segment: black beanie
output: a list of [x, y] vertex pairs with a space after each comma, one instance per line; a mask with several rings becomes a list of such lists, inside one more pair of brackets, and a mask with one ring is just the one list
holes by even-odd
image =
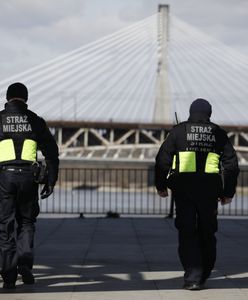
[[210, 117], [212, 113], [212, 108], [210, 104], [207, 100], [201, 98], [197, 98], [199, 99], [194, 100], [191, 105], [190, 108], [189, 113], [190, 111], [190, 115], [193, 114], [199, 114], [208, 115], [206, 116]]
[[25, 100], [25, 102], [27, 101], [28, 97], [28, 92], [27, 87], [23, 84], [19, 82], [17, 82], [10, 85], [7, 90], [6, 97], [6, 98], [8, 101], [14, 98], [19, 98]]

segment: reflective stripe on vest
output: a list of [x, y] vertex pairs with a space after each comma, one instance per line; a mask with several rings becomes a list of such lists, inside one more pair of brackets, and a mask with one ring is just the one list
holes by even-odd
[[29, 139], [25, 139], [24, 143], [23, 144], [22, 152], [21, 157], [22, 160], [32, 161], [36, 161], [37, 147], [37, 142], [33, 140]]
[[219, 173], [219, 161], [220, 155], [212, 152], [209, 152], [206, 160], [205, 169], [205, 173]]
[[172, 169], [175, 170], [176, 168], [176, 155], [174, 155], [173, 158]]
[[0, 162], [8, 161], [13, 160], [17, 159], [16, 158], [15, 150], [13, 140], [11, 139], [7, 139], [0, 141]]
[[189, 151], [185, 151], [183, 152], [179, 152], [179, 173], [186, 172], [196, 172], [196, 153], [194, 152]]

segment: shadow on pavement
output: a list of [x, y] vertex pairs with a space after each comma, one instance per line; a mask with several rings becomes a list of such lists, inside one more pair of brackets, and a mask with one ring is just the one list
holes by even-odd
[[[39, 219], [37, 224], [36, 243], [36, 256], [34, 270], [36, 282], [33, 286], [23, 285], [19, 278], [16, 290], [7, 293], [54, 293], [77, 292], [130, 291], [149, 290], [174, 290], [181, 289], [183, 284], [183, 272], [177, 256], [177, 233], [174, 227], [173, 220], [158, 218], [135, 218], [109, 219], [91, 218], [87, 219], [67, 218], [60, 219]], [[248, 288], [248, 256], [247, 251], [248, 241], [247, 237], [248, 227], [248, 220], [239, 220], [229, 219], [219, 221], [218, 246], [218, 256], [215, 270], [205, 286], [210, 289], [239, 289]], [[6, 292], [1, 289], [1, 293]]]

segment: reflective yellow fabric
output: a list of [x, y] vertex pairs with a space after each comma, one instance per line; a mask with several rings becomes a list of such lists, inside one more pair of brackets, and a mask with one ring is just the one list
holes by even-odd
[[37, 142], [33, 140], [30, 139], [26, 139], [23, 144], [23, 147], [21, 157], [22, 160], [35, 161], [36, 161], [37, 146]]
[[206, 160], [205, 169], [205, 173], [219, 173], [219, 161], [220, 155], [217, 154], [212, 152], [209, 152]]
[[8, 161], [13, 160], [17, 159], [16, 158], [14, 144], [12, 139], [6, 139], [1, 141], [0, 142], [0, 162]]
[[188, 151], [184, 151], [186, 152], [179, 152], [179, 173], [186, 172], [196, 172], [196, 153], [194, 152]]
[[173, 170], [176, 169], [176, 155], [174, 155], [173, 159], [172, 168]]

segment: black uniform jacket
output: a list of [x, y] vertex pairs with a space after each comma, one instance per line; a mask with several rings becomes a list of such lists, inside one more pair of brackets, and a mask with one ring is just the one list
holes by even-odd
[[6, 103], [4, 110], [0, 111], [0, 141], [8, 139], [12, 139], [14, 143], [16, 158], [17, 159], [5, 162], [1, 162], [1, 165], [20, 165], [25, 163], [21, 158], [21, 153], [23, 145], [25, 139], [29, 139], [33, 140], [37, 142], [37, 148], [41, 151], [45, 158], [48, 169], [48, 184], [53, 185], [57, 182], [59, 161], [58, 156], [58, 148], [55, 140], [46, 125], [45, 121], [27, 108], [27, 104], [19, 100], [13, 100]]
[[[227, 136], [226, 132], [217, 125], [209, 121], [208, 117], [190, 116], [188, 121], [180, 123], [172, 129], [163, 143], [156, 157], [155, 173], [156, 189], [162, 191], [168, 187], [176, 192], [180, 190], [204, 193], [212, 192], [220, 197], [234, 197], [237, 182], [237, 178], [239, 171], [237, 157], [234, 149]], [[181, 173], [176, 170], [174, 171], [171, 170], [174, 156], [182, 151], [191, 151], [196, 152], [196, 163], [197, 167], [196, 172], [188, 173]], [[212, 152], [220, 155], [220, 173], [205, 173], [204, 169], [208, 152]]]

